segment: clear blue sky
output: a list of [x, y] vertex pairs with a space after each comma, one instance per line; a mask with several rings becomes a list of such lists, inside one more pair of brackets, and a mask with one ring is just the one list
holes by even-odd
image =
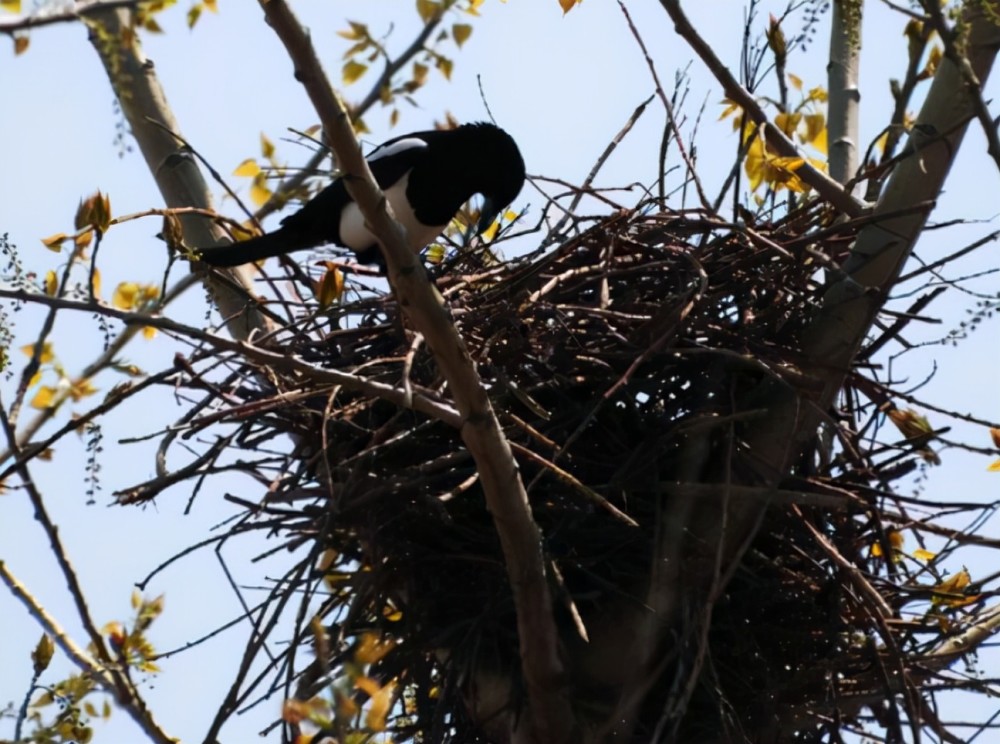
[[[654, 91], [650, 75], [616, 3], [589, 0], [564, 18], [556, 0], [487, 0], [465, 49], [453, 52], [455, 72], [451, 83], [434, 73], [394, 132], [388, 129], [388, 112], [377, 108], [366, 117], [372, 142], [413, 129], [427, 128], [447, 110], [462, 121], [486, 118], [476, 76], [496, 118], [519, 142], [530, 172], [579, 183], [635, 107]], [[29, 51], [18, 58], [0, 42], [0, 140], [4, 152], [0, 182], [0, 232], [8, 232], [26, 266], [42, 273], [62, 260], [42, 247], [39, 238], [70, 229], [78, 200], [98, 188], [110, 195], [116, 216], [162, 205], [145, 163], [135, 151], [118, 157], [112, 91], [82, 26], [60, 25], [33, 32]], [[289, 128], [306, 129], [317, 119], [256, 2], [220, 0], [220, 15], [206, 14], [193, 32], [184, 27], [185, 1], [158, 19], [168, 33], [143, 39], [184, 135], [223, 175], [257, 152], [262, 131], [279, 144], [279, 158], [294, 166], [308, 157], [297, 145], [281, 141]], [[154, 463], [149, 445], [117, 445], [121, 437], [152, 432], [180, 414], [172, 399], [164, 395], [127, 420], [118, 416], [106, 424], [101, 493], [96, 506], [84, 505], [85, 452], [67, 441], [49, 464], [34, 469], [100, 622], [128, 618], [131, 585], [176, 551], [203, 538], [232, 511], [222, 501], [223, 485], [212, 483], [185, 517], [186, 493], [176, 489], [145, 510], [109, 508], [110, 492], [151, 476]], [[167, 731], [187, 742], [199, 742], [231, 678], [232, 662], [246, 640], [246, 630], [236, 629], [198, 650], [163, 662], [164, 672], [146, 688], [152, 708]], [[993, 324], [955, 351], [929, 347], [907, 358], [901, 374], [919, 382], [937, 365], [937, 376], [923, 393], [932, 400], [993, 420], [1000, 419]], [[166, 615], [151, 634], [159, 650], [174, 648], [240, 612], [212, 553], [203, 553], [168, 570], [150, 590], [167, 594]], [[68, 597], [22, 493], [0, 495], [0, 557], [78, 637]], [[338, 3], [296, 2], [335, 84], [347, 42], [334, 34], [350, 19], [368, 23], [394, 51], [405, 47], [419, 28], [412, 2], [343, 1]], [[871, 3], [864, 33], [862, 96], [864, 137], [876, 137], [889, 109], [888, 77], [903, 75], [903, 22], [880, 4]], [[935, 217], [993, 220], [999, 175], [985, 154], [982, 134], [972, 131]], [[119, 280], [158, 281], [166, 264], [156, 219], [115, 228], [101, 251], [105, 297]], [[698, 149], [700, 168], [710, 189], [724, 178], [736, 143], [728, 123], [718, 124], [721, 92], [696, 59], [690, 67], [689, 117], [705, 104]], [[40, 632], [12, 597], [0, 591], [0, 703], [20, 701], [31, 670], [28, 652]], [[596, 182], [607, 187], [653, 179], [664, 114], [655, 102]], [[990, 499], [997, 493], [1000, 475], [985, 473], [986, 459], [948, 450], [941, 467], [931, 471], [926, 493], [939, 500]], [[628, 3], [666, 85], [693, 59], [656, 0]], [[686, 3], [695, 24], [732, 69], [738, 61], [745, 5], [737, 0]], [[71, 372], [81, 369], [100, 349], [101, 334], [91, 317], [66, 318], [55, 329], [56, 351]], [[825, 85], [826, 17], [807, 51], [793, 56], [788, 68], [810, 86]], [[920, 245], [921, 254], [935, 259], [993, 228], [991, 223], [929, 234]], [[223, 730], [222, 744], [254, 741], [256, 732], [279, 712], [275, 698]], [[227, 563], [244, 584], [262, 585], [262, 569], [247, 560], [267, 546], [247, 540], [225, 548]], [[162, 337], [129, 350], [129, 358], [149, 371], [167, 367], [177, 346]], [[952, 291], [929, 311], [952, 328], [975, 300]], [[124, 714], [97, 730], [97, 742], [136, 742], [135, 730]], [[196, 289], [171, 314], [195, 325], [205, 324], [206, 298]], [[26, 310], [16, 316], [17, 344], [30, 343], [42, 316]], [[953, 423], [952, 437], [989, 445], [984, 432], [932, 416], [933, 424]], [[997, 265], [994, 246], [962, 263], [969, 274]], [[224, 487], [256, 499], [261, 489], [249, 481], [232, 481]], [[758, 28], [785, 4], [765, 1]], [[368, 77], [344, 91], [347, 99], [360, 97], [367, 89]], [[540, 207], [541, 198], [526, 189], [517, 205]], [[995, 276], [972, 283], [982, 291], [995, 291]], [[957, 708], [952, 717], [974, 719], [982, 712]], [[287, 555], [266, 566], [267, 576], [276, 576]], [[9, 405], [14, 383], [2, 382], [4, 400]], [[978, 574], [974, 554], [965, 554], [972, 574]], [[104, 391], [117, 381], [107, 376], [97, 382]], [[925, 338], [940, 336], [940, 327], [928, 327]], [[0, 737], [11, 735], [3, 722]]]

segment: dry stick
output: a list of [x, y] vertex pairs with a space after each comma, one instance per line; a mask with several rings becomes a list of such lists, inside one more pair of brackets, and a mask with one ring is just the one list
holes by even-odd
[[475, 461], [487, 503], [500, 539], [516, 609], [522, 671], [530, 703], [524, 722], [535, 741], [551, 744], [568, 741], [574, 714], [569, 706], [550, 589], [546, 575], [541, 533], [534, 520], [517, 465], [474, 364], [436, 288], [430, 284], [420, 260], [407, 246], [402, 229], [387, 212], [385, 197], [378, 188], [361, 153], [348, 114], [324, 75], [308, 36], [283, 0], [260, 1], [267, 20], [284, 44], [295, 66], [295, 76], [304, 86], [321, 119], [342, 171], [346, 174], [345, 184], [381, 245], [388, 268], [388, 278], [399, 303], [412, 324], [424, 336], [448, 384], [463, 421], [461, 435]]
[[661, 84], [652, 59], [623, 1], [618, 0], [619, 7], [625, 17], [630, 30], [641, 50], [654, 81], [656, 91], [665, 108], [669, 122], [670, 128], [674, 131], [676, 145], [687, 170], [688, 176], [693, 180], [703, 208], [711, 213], [712, 205], [705, 192], [693, 162], [689, 156], [683, 142], [683, 138], [675, 117], [673, 107]]
[[643, 113], [654, 96], [650, 96], [641, 103], [633, 112], [626, 123], [608, 144], [596, 161], [581, 186], [577, 189], [574, 197], [555, 226], [550, 230], [550, 234], [559, 235], [566, 225], [574, 216], [575, 211], [583, 197], [589, 193], [593, 182], [600, 170], [623, 139], [629, 133]]
[[781, 156], [802, 158], [803, 164], [796, 170], [796, 174], [823, 198], [842, 212], [852, 217], [858, 216], [866, 210], [866, 206], [855, 198], [839, 184], [803, 158], [795, 145], [781, 130], [770, 123], [766, 114], [750, 93], [738, 83], [729, 70], [715, 54], [711, 47], [695, 30], [681, 8], [679, 0], [660, 0], [661, 4], [674, 22], [676, 31], [700, 57], [722, 86], [726, 96], [737, 104], [758, 127], [760, 132]]

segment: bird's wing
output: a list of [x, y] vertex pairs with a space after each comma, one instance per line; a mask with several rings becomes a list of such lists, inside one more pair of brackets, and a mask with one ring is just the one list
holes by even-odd
[[411, 135], [390, 140], [376, 148], [367, 158], [370, 167], [377, 183], [381, 189], [385, 190], [397, 182], [414, 167], [421, 162], [427, 153], [428, 143], [423, 138]]
[[[293, 233], [308, 233], [316, 243], [327, 241], [339, 233], [340, 214], [344, 207], [352, 201], [349, 195], [343, 178], [337, 178], [298, 211], [282, 220], [282, 225]], [[367, 158], [376, 182], [384, 191], [396, 183], [425, 157], [428, 147], [427, 142], [419, 136], [407, 135], [386, 142], [375, 149]]]

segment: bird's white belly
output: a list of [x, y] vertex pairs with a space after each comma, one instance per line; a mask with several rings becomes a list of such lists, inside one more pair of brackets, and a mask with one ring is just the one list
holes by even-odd
[[[408, 174], [384, 192], [395, 218], [405, 228], [408, 246], [417, 253], [435, 238], [442, 233], [446, 226], [429, 226], [421, 224], [417, 219], [406, 198]], [[342, 244], [356, 251], [364, 250], [377, 242], [375, 238], [365, 225], [365, 221], [356, 203], [351, 202], [342, 210], [339, 231]]]

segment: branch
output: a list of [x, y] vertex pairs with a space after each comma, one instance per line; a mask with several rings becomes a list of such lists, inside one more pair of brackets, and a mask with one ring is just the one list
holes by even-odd
[[306, 381], [321, 385], [340, 385], [348, 389], [381, 398], [402, 408], [410, 408], [458, 429], [462, 428], [464, 420], [454, 408], [419, 388], [414, 388], [409, 391], [340, 371], [312, 365], [300, 359], [278, 351], [271, 351], [244, 341], [234, 340], [162, 317], [127, 311], [95, 303], [77, 301], [24, 290], [0, 289], [0, 297], [26, 303], [31, 302], [59, 309], [69, 309], [89, 313], [98, 313], [137, 327], [151, 326], [164, 331], [204, 342], [215, 350], [233, 352], [259, 364], [290, 373], [301, 375]]
[[[807, 401], [791, 388], [775, 388], [764, 394], [774, 415], [747, 435], [747, 447], [757, 458], [762, 473], [769, 481], [781, 477], [813, 434], [822, 414], [833, 404], [875, 318], [925, 226], [929, 210], [908, 211], [915, 204], [932, 204], [942, 189], [952, 163], [958, 152], [973, 109], [960, 68], [947, 57], [938, 69], [918, 119], [920, 126], [943, 134], [896, 166], [872, 215], [875, 220], [860, 230], [853, 251], [843, 267], [843, 275], [825, 292], [821, 311], [803, 334], [807, 372], [816, 377], [816, 387]], [[968, 2], [963, 20], [969, 30], [967, 45], [968, 60], [978, 80], [985, 81], [994, 62], [1000, 42], [1000, 29], [991, 19], [1000, 2]]]
[[804, 163], [795, 171], [797, 175], [823, 198], [839, 210], [851, 217], [859, 216], [866, 210], [866, 206], [854, 197], [832, 178], [810, 164], [801, 154], [796, 146], [781, 130], [770, 123], [766, 114], [751, 94], [736, 80], [728, 69], [715, 54], [711, 47], [695, 30], [681, 8], [679, 0], [659, 0], [675, 24], [675, 30], [694, 50], [721, 84], [726, 96], [741, 107], [749, 119], [758, 126], [759, 136], [765, 137], [769, 147], [773, 147], [781, 156], [801, 158]]
[[499, 536], [516, 608], [522, 672], [530, 701], [524, 720], [526, 729], [534, 741], [556, 744], [569, 740], [574, 717], [567, 700], [564, 670], [558, 652], [558, 636], [553, 615], [553, 605], [546, 576], [541, 534], [532, 516], [528, 499], [511, 451], [474, 364], [450, 317], [442, 297], [428, 280], [418, 256], [407, 248], [402, 229], [387, 212], [387, 203], [359, 149], [348, 114], [323, 73], [308, 36], [283, 0], [260, 0], [267, 20], [284, 44], [295, 66], [295, 76], [304, 86], [323, 123], [349, 191], [365, 217], [366, 223], [381, 243], [392, 288], [409, 321], [424, 336], [446, 380], [463, 421], [461, 436], [475, 460], [487, 503]]
[[969, 96], [972, 108], [981, 125], [987, 140], [989, 153], [1000, 170], [1000, 137], [997, 130], [997, 123], [990, 114], [987, 104], [983, 97], [982, 85], [968, 58], [958, 47], [954, 30], [948, 26], [938, 3], [921, 0], [921, 5], [929, 15], [932, 27], [936, 30], [944, 45], [946, 57], [952, 61], [960, 71]]
[[130, 8], [138, 5], [141, 0], [94, 0], [90, 2], [76, 2], [73, 10], [49, 13], [43, 12], [32, 15], [20, 15], [0, 20], [0, 33], [11, 35], [34, 28], [62, 23], [83, 21], [86, 15], [98, 11], [104, 11], [122, 8]]
[[[87, 14], [90, 38], [103, 63], [124, 115], [168, 208], [213, 209], [212, 198], [207, 184], [191, 153], [171, 133], [181, 131], [168, 104], [154, 67], [146, 58], [130, 23], [131, 11], [115, 8], [121, 4], [95, 3]], [[206, 282], [223, 317], [228, 319], [228, 330], [238, 339], [268, 330], [267, 318], [247, 300], [253, 297], [250, 268], [238, 268], [225, 271], [228, 281], [213, 279], [224, 274], [204, 273], [196, 263], [192, 268]], [[213, 245], [224, 239], [226, 235], [211, 221], [194, 213], [179, 217], [185, 243], [197, 247]]]
[[829, 168], [831, 178], [844, 185], [856, 176], [859, 166], [859, 111], [860, 95], [858, 84], [861, 44], [861, 24], [862, 0], [836, 0], [833, 4], [828, 78], [829, 103], [828, 108]]

